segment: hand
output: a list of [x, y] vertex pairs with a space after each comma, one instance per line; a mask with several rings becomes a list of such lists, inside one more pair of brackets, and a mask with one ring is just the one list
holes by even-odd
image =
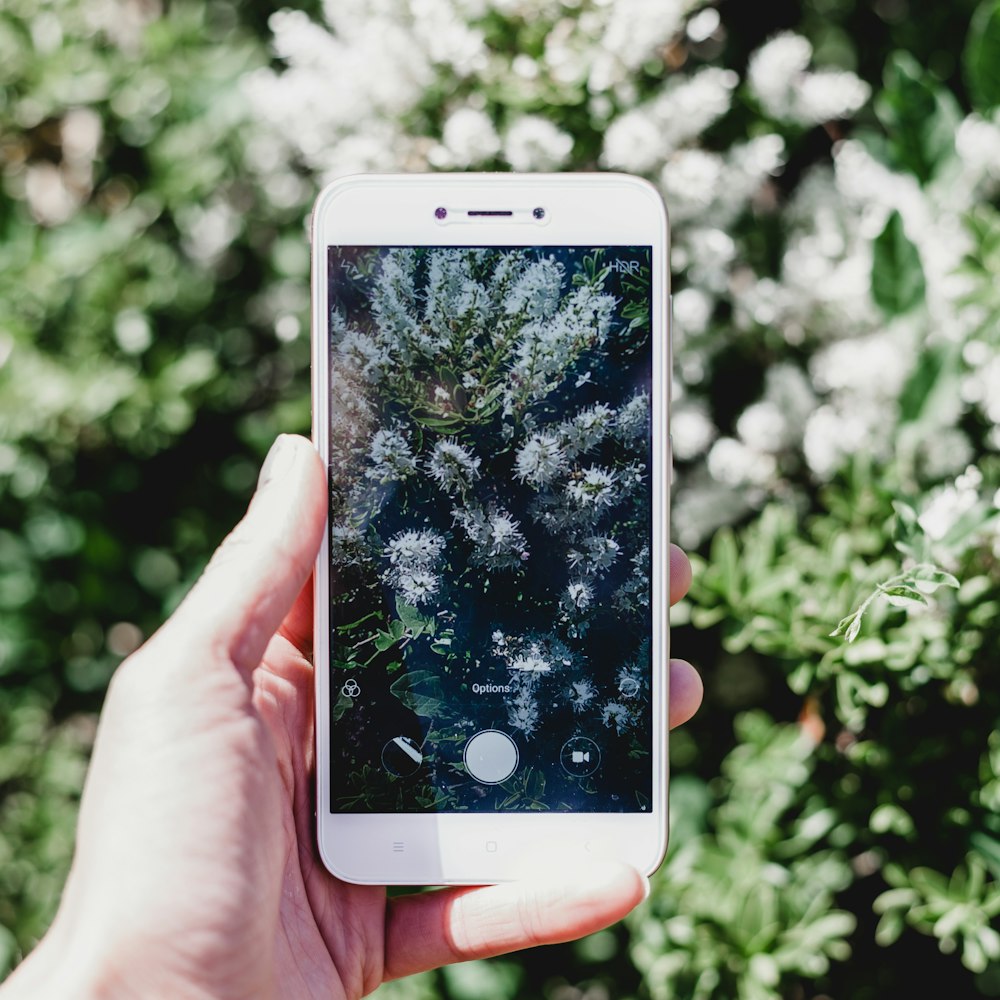
[[[345, 884], [326, 873], [314, 852], [312, 608], [310, 575], [325, 526], [326, 484], [320, 460], [307, 440], [283, 435], [270, 454], [247, 514], [214, 555], [201, 579], [168, 622], [116, 672], [107, 695], [81, 806], [76, 853], [59, 912], [49, 934], [6, 984], [11, 996], [58, 997], [254, 998], [360, 998], [383, 981], [452, 962], [580, 937], [621, 918], [645, 896], [646, 880], [628, 866], [604, 863], [562, 878], [478, 888], [455, 888], [388, 899], [383, 888]], [[671, 661], [670, 725], [678, 725], [697, 711], [702, 683], [689, 664]], [[671, 550], [671, 603], [681, 598], [690, 583], [690, 566], [680, 549]]]

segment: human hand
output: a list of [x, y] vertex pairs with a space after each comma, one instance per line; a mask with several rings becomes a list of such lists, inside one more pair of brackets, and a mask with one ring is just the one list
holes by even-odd
[[[221, 546], [188, 597], [158, 632], [117, 670], [107, 695], [81, 807], [75, 858], [58, 915], [47, 937], [7, 982], [3, 1000], [25, 997], [302, 998], [358, 998], [387, 980], [453, 962], [581, 937], [623, 917], [645, 896], [646, 879], [627, 866], [606, 862], [566, 876], [481, 888], [452, 888], [388, 899], [383, 888], [342, 883], [321, 867], [314, 849], [313, 774], [314, 759], [311, 572], [323, 533], [326, 507], [325, 472], [312, 446], [302, 438], [282, 436], [271, 451], [246, 516]], [[698, 710], [702, 683], [689, 663], [670, 663], [670, 725], [678, 725]], [[680, 549], [671, 549], [671, 604], [684, 595], [690, 582], [690, 566]]]

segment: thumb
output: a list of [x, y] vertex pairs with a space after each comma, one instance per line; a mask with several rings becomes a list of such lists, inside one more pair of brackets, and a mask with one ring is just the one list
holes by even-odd
[[261, 470], [258, 486], [245, 515], [216, 551], [199, 580], [160, 632], [163, 639], [182, 647], [192, 645], [226, 656], [243, 672], [257, 667], [269, 640], [277, 630], [309, 576], [317, 556], [326, 517], [325, 482], [321, 460], [310, 442], [300, 436], [282, 435], [276, 439]]

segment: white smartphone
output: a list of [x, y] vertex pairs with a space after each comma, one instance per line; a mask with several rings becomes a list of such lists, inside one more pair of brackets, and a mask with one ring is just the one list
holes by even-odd
[[315, 628], [318, 845], [329, 871], [349, 882], [387, 884], [478, 884], [514, 879], [550, 858], [614, 856], [649, 874], [664, 857], [667, 825], [669, 271], [667, 214], [655, 189], [640, 179], [614, 174], [361, 176], [338, 180], [320, 194], [313, 215], [313, 422], [315, 443], [329, 469], [329, 522], [315, 574]]

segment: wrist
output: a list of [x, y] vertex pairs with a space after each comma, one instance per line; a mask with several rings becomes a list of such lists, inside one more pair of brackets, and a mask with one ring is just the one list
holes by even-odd
[[77, 1000], [108, 1000], [113, 994], [109, 982], [99, 975], [96, 969], [79, 966], [55, 940], [46, 935], [0, 987], [0, 1000], [56, 1000], [60, 998], [73, 997]]

